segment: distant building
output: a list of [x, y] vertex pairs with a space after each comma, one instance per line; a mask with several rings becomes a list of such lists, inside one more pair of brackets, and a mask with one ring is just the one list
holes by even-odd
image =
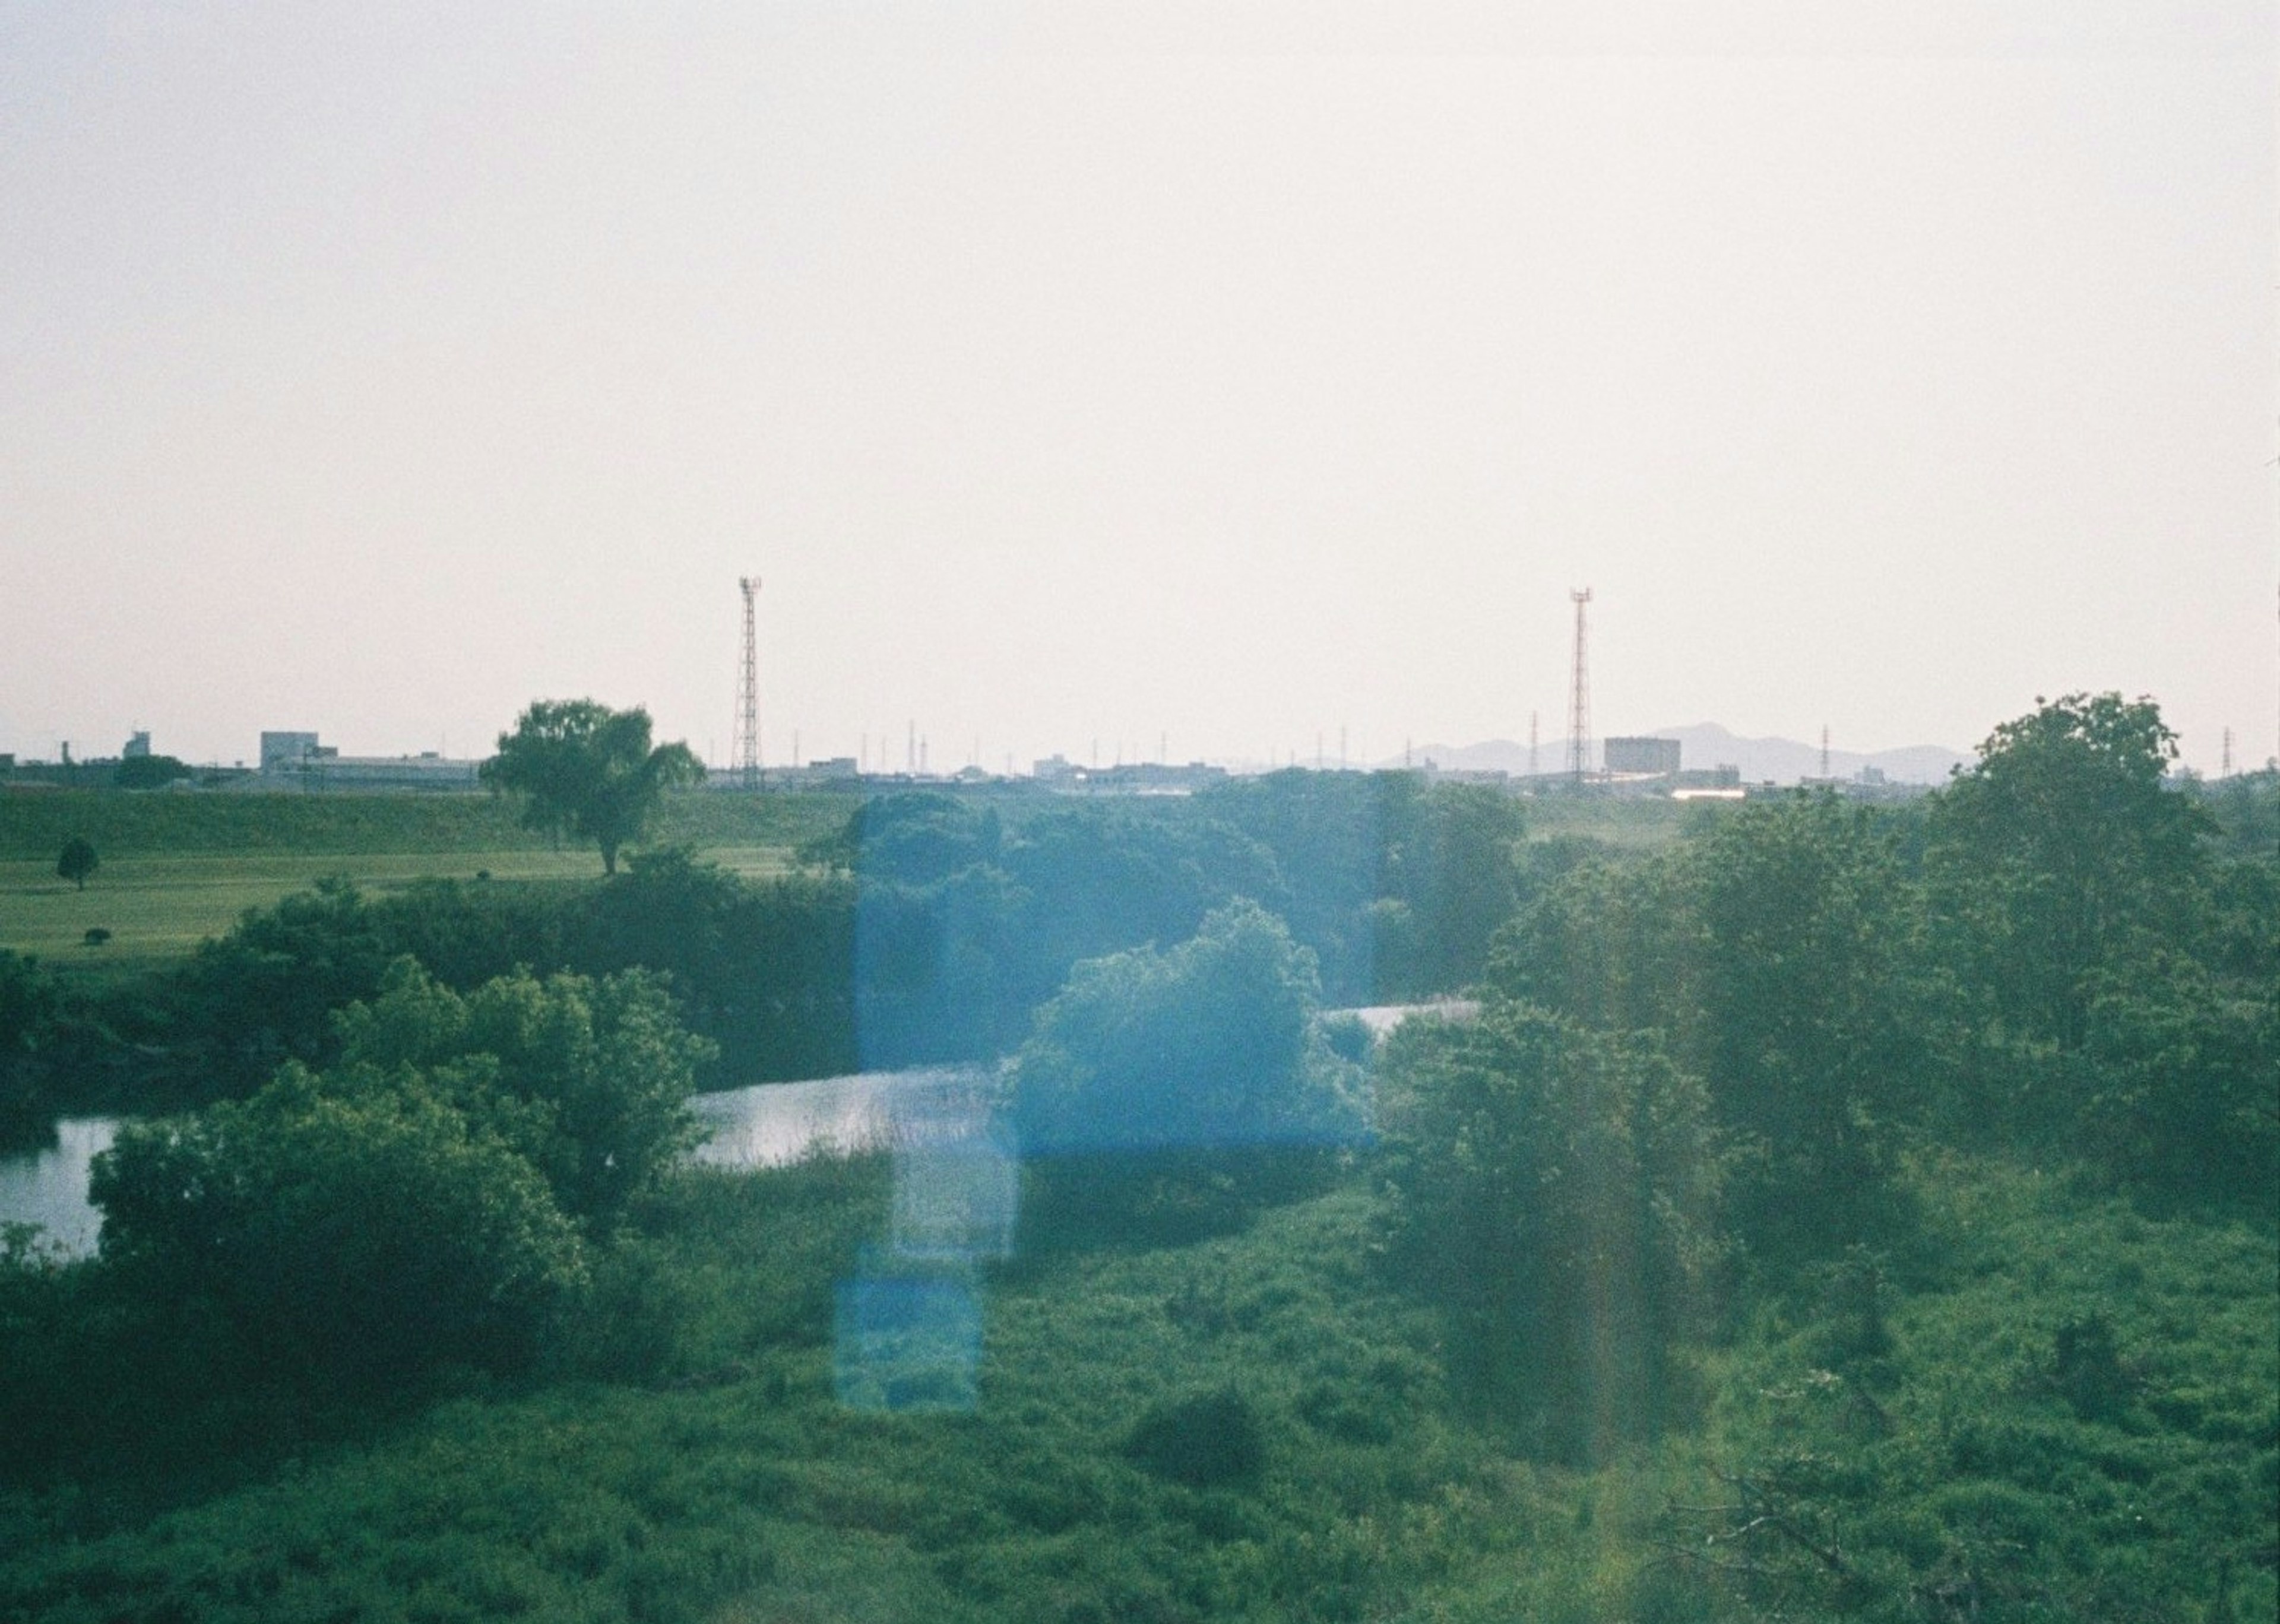
[[323, 752], [316, 732], [284, 731], [262, 731], [259, 739], [259, 770], [266, 774], [291, 770]]
[[[772, 790], [799, 789], [852, 789], [859, 782], [861, 775], [855, 757], [835, 757], [812, 760], [798, 766], [766, 767], [761, 774], [762, 788]], [[731, 790], [742, 790], [745, 786], [740, 768], [718, 769], [708, 774], [708, 786]]]
[[432, 750], [412, 756], [382, 758], [342, 757], [335, 749], [322, 748], [304, 759], [293, 774], [304, 789], [321, 791], [387, 790], [473, 790], [480, 788], [479, 762], [449, 759]]
[[336, 747], [323, 745], [315, 732], [266, 731], [260, 735], [260, 776], [305, 791], [410, 790], [470, 790], [479, 788], [479, 762], [445, 758], [435, 750], [398, 757], [343, 757]]
[[1680, 772], [1682, 745], [1679, 740], [1648, 737], [1610, 737], [1604, 741], [1603, 765], [1607, 773], [1673, 776]]
[[122, 759], [146, 758], [151, 755], [150, 734], [147, 731], [135, 731], [122, 749]]

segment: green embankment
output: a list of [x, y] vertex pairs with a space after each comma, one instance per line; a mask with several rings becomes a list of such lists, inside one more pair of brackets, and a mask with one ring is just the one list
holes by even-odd
[[[188, 794], [52, 791], [0, 794], [0, 947], [36, 954], [65, 969], [143, 968], [176, 959], [234, 922], [246, 908], [266, 906], [328, 874], [344, 874], [368, 889], [386, 891], [423, 878], [490, 875], [500, 881], [580, 881], [600, 874], [599, 858], [589, 847], [553, 843], [519, 825], [512, 804], [488, 796]], [[852, 801], [826, 794], [748, 797], [702, 794], [669, 797], [654, 818], [644, 845], [689, 844], [723, 866], [748, 875], [782, 872], [798, 843], [840, 827]], [[56, 875], [57, 852], [74, 835], [92, 842], [101, 864], [83, 891]], [[90, 928], [112, 933], [100, 949], [85, 944]]]
[[[2276, 1252], [2270, 1234], [2143, 1216], [2056, 1181], [1990, 1167], [1944, 1163], [1914, 1180], [1926, 1217], [1920, 1258], [1895, 1267], [1875, 1337], [1863, 1338], [1855, 1303], [1789, 1293], [1765, 1302], [1704, 1371], [1711, 1402], [1698, 1428], [1593, 1472], [1522, 1461], [1450, 1407], [1434, 1321], [1373, 1263], [1372, 1196], [1359, 1174], [1325, 1195], [1267, 1212], [1245, 1232], [1177, 1245], [1041, 1254], [984, 1278], [985, 1354], [975, 1412], [890, 1414], [845, 1409], [833, 1398], [832, 1286], [884, 1227], [890, 1174], [877, 1162], [688, 1179], [659, 1213], [648, 1288], [679, 1304], [683, 1341], [656, 1381], [458, 1399], [376, 1442], [275, 1464], [234, 1488], [154, 1515], [86, 1487], [0, 1506], [0, 1617], [283, 1619], [1115, 1620], [1541, 1620], [2237, 1619], [2273, 1616]], [[2061, 1328], [2103, 1315], [2115, 1358], [2089, 1386], [2054, 1360]], [[1133, 1440], [1179, 1430], [1185, 1415], [1192, 1482]], [[1230, 1437], [1257, 1424], [1255, 1462]]]

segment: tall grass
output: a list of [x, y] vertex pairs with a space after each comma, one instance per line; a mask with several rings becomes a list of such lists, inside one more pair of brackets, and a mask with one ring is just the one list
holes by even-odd
[[[1915, 1252], [1846, 1263], [1737, 1304], [1732, 1336], [1707, 1357], [1714, 1401], [1704, 1425], [1586, 1472], [1528, 1460], [1451, 1392], [1438, 1318], [1384, 1264], [1375, 1200], [1358, 1172], [1186, 1238], [1070, 1239], [977, 1273], [984, 1343], [972, 1410], [851, 1408], [835, 1397], [834, 1294], [887, 1232], [891, 1164], [880, 1154], [749, 1174], [692, 1168], [654, 1200], [545, 1386], [466, 1394], [363, 1442], [318, 1443], [162, 1513], [105, 1512], [117, 1492], [90, 1478], [0, 1500], [0, 1618], [389, 1619], [1054, 1620], [1709, 1620], [1747, 1618], [2029, 1620], [2270, 1617], [2276, 1434], [2275, 1247], [2269, 1232], [2149, 1218], [2065, 1180], [1954, 1161], [1914, 1169], [1925, 1222]], [[2057, 1350], [2066, 1326], [2107, 1324], [2115, 1358], [2076, 1352], [2073, 1382]]]

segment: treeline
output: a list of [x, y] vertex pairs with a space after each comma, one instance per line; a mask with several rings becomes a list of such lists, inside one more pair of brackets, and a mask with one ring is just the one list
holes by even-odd
[[1679, 844], [1643, 857], [1589, 856], [1546, 886], [1495, 939], [1477, 1024], [1406, 1028], [1381, 1069], [1393, 1245], [1449, 1310], [1454, 1371], [1538, 1448], [1568, 1459], [1600, 1459], [1688, 1411], [1686, 1346], [1699, 1343], [1709, 1301], [1785, 1289], [1840, 1263], [1864, 1281], [1910, 1239], [1904, 1158], [1945, 1148], [2080, 1168], [2145, 1202], [2268, 1222], [2280, 1186], [2280, 856], [2256, 829], [2276, 801], [2271, 780], [2214, 799], [2164, 782], [2175, 744], [2151, 702], [2072, 695], [1995, 730], [1975, 768], [1913, 806], [1862, 809], [1823, 793], [1746, 805]]
[[1213, 910], [1244, 898], [1284, 919], [1321, 964], [1326, 995], [1335, 1003], [1406, 997], [1462, 987], [1485, 967], [1490, 937], [1530, 883], [1521, 804], [1488, 789], [1428, 785], [1413, 775], [1286, 774], [1231, 786], [1187, 803], [1016, 809], [929, 793], [861, 803], [837, 828], [802, 844], [800, 873], [746, 880], [669, 846], [635, 857], [622, 874], [593, 884], [436, 881], [374, 897], [336, 880], [250, 913], [176, 971], [79, 994], [36, 965], [0, 953], [0, 1112], [23, 1122], [73, 1107], [194, 1104], [247, 1095], [287, 1059], [322, 1066], [337, 1053], [330, 1012], [377, 993], [390, 963], [406, 956], [462, 992], [519, 967], [603, 976], [638, 966], [665, 974], [689, 1026], [719, 1051], [710, 1077], [748, 1082], [998, 1056], [1022, 1041], [1030, 1015], [1080, 960], [1146, 944], [1184, 942]]

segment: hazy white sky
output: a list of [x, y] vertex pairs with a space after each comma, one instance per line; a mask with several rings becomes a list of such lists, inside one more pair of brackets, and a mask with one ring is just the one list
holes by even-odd
[[938, 767], [1048, 753], [1252, 757], [1349, 735], [1355, 756], [1563, 727], [1572, 586], [1591, 585], [1596, 732], [1712, 720], [1856, 749], [1976, 742], [2042, 692], [2152, 692], [2207, 770], [2228, 724], [2251, 762], [2276, 750], [2276, 38], [2271, 3], [1637, 4], [1623, 9], [1403, 4], [505, 5], [0, 4], [0, 751], [112, 754], [133, 725], [177, 756], [250, 759], [260, 728], [312, 727], [349, 753], [479, 752], [536, 696], [647, 704], [666, 735], [725, 759], [733, 727], [741, 573], [761, 574], [762, 714], [769, 759], [853, 752], [916, 721]]

